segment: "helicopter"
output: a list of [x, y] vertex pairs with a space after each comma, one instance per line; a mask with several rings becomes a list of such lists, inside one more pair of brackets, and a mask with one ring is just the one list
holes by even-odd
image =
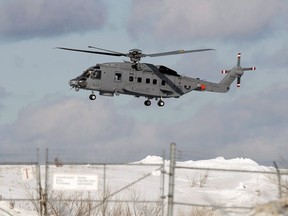
[[242, 68], [240, 64], [241, 57], [241, 53], [238, 53], [237, 58], [237, 65], [229, 70], [223, 70], [222, 72], [226, 76], [218, 83], [217, 83], [181, 75], [175, 71], [163, 65], [156, 65], [148, 63], [140, 63], [141, 58], [146, 57], [158, 57], [162, 56], [184, 54], [197, 52], [210, 51], [215, 49], [180, 50], [148, 54], [142, 53], [141, 49], [131, 49], [128, 53], [124, 53], [100, 48], [93, 46], [87, 46], [91, 50], [81, 49], [76, 49], [61, 47], [56, 47], [57, 49], [94, 54], [123, 57], [128, 57], [131, 61], [103, 63], [92, 66], [87, 69], [80, 75], [69, 81], [69, 85], [77, 91], [81, 89], [92, 91], [88, 98], [91, 100], [95, 100], [96, 96], [94, 92], [98, 91], [101, 96], [111, 96], [123, 94], [138, 97], [145, 97], [144, 106], [151, 106], [151, 100], [156, 99], [158, 106], [162, 107], [165, 105], [164, 98], [178, 98], [192, 91], [197, 91], [202, 92], [207, 91], [212, 92], [225, 93], [230, 90], [230, 86], [237, 78], [237, 87], [240, 87], [241, 77], [244, 73], [244, 71], [255, 70], [255, 67]]

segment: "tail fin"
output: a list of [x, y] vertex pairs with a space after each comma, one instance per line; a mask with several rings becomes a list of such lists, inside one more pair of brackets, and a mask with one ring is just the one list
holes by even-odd
[[244, 73], [244, 71], [255, 70], [256, 70], [256, 67], [242, 68], [241, 65], [241, 53], [238, 53], [237, 58], [237, 66], [230, 70], [222, 70], [222, 74], [226, 74], [226, 75], [220, 82], [220, 84], [225, 85], [228, 87], [233, 83], [236, 78], [237, 80], [237, 87], [240, 87], [241, 81], [241, 77]]

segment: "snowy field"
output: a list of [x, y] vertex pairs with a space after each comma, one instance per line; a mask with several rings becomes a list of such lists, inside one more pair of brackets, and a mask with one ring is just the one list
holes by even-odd
[[[174, 201], [174, 215], [184, 215], [182, 213], [192, 211], [190, 204], [202, 206], [214, 206], [216, 210], [213, 215], [247, 215], [250, 209], [239, 209], [234, 207], [248, 208], [274, 200], [278, 198], [277, 176], [260, 172], [275, 172], [275, 168], [261, 166], [249, 159], [238, 158], [229, 160], [219, 157], [212, 160], [176, 162], [175, 178]], [[140, 161], [127, 165], [106, 165], [104, 171], [104, 166], [100, 165], [64, 165], [63, 167], [49, 166], [49, 184], [52, 190], [55, 183], [54, 175], [70, 175], [97, 176], [97, 190], [90, 190], [90, 192], [83, 190], [60, 190], [63, 198], [67, 197], [71, 198], [73, 194], [77, 194], [76, 199], [87, 197], [92, 200], [100, 200], [105, 188], [105, 193], [112, 195], [108, 200], [117, 201], [125, 200], [134, 201], [159, 201], [162, 194], [164, 185], [165, 209], [167, 209], [168, 182], [169, 176], [165, 174], [164, 183], [161, 172], [162, 158], [155, 156], [150, 156]], [[31, 203], [20, 201], [27, 199], [32, 196], [37, 197], [37, 184], [35, 167], [32, 167], [32, 172], [25, 170], [28, 166], [4, 165], [0, 167], [0, 195], [3, 199], [0, 202], [0, 216], [20, 215], [27, 216], [31, 216], [38, 215]], [[45, 167], [41, 165], [41, 181], [43, 187], [45, 184]], [[165, 161], [165, 172], [169, 173], [169, 161]], [[255, 173], [247, 172], [237, 172], [234, 170], [253, 171], [257, 171]], [[15, 200], [15, 206], [11, 209], [11, 205]], [[228, 172], [224, 170], [233, 170], [233, 172]], [[124, 189], [127, 185], [132, 185]]]

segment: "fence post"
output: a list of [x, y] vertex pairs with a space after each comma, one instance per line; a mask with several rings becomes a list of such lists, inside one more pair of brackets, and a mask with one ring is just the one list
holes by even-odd
[[37, 180], [39, 196], [39, 206], [40, 204], [39, 208], [40, 207], [39, 211], [39, 215], [42, 216], [43, 210], [42, 206], [43, 202], [42, 197], [43, 199], [42, 194], [41, 178], [40, 163], [39, 148], [37, 148], [37, 169], [36, 167], [37, 173]]
[[105, 216], [106, 214], [106, 200], [107, 202], [106, 197], [106, 164], [104, 164], [103, 169], [104, 169], [103, 172], [103, 202], [102, 200], [103, 205], [102, 212], [102, 216]]
[[175, 170], [175, 153], [176, 145], [175, 143], [171, 143], [170, 148], [170, 162], [169, 179], [169, 184], [168, 201], [168, 216], [173, 216], [173, 211], [174, 193], [174, 188]]
[[161, 175], [162, 173], [161, 186], [160, 190], [162, 193], [161, 197], [162, 201], [162, 209], [161, 207], [162, 214], [160, 215], [164, 216], [165, 208], [164, 210], [165, 196], [165, 173], [166, 175], [165, 168], [165, 150], [163, 153], [162, 160], [163, 164], [162, 162], [162, 168]]
[[44, 213], [44, 216], [47, 216], [48, 214], [47, 208], [48, 202], [48, 162], [49, 164], [48, 157], [48, 148], [46, 148], [46, 158], [45, 162], [46, 160], [45, 165], [45, 190], [43, 196]]
[[273, 162], [274, 166], [277, 172], [278, 182], [278, 186], [279, 198], [282, 198], [282, 193], [281, 180], [281, 176], [280, 171], [278, 167], [276, 162], [274, 160]]

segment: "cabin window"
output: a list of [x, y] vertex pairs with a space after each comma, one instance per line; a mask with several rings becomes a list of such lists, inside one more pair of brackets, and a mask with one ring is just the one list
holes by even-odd
[[97, 69], [93, 71], [91, 75], [91, 78], [94, 79], [101, 79], [101, 70]]
[[161, 86], [162, 84], [163, 86], [166, 84], [165, 80], [162, 80], [161, 82]]
[[153, 84], [156, 85], [157, 83], [157, 79], [153, 79]]
[[129, 76], [129, 81], [132, 82], [133, 82], [134, 78], [133, 76]]
[[142, 78], [140, 77], [138, 77], [137, 80], [138, 83], [141, 83], [142, 82]]
[[149, 84], [150, 83], [150, 79], [148, 78], [146, 78], [146, 83]]
[[122, 78], [122, 74], [117, 72], [115, 74], [114, 81], [117, 82], [121, 82]]

